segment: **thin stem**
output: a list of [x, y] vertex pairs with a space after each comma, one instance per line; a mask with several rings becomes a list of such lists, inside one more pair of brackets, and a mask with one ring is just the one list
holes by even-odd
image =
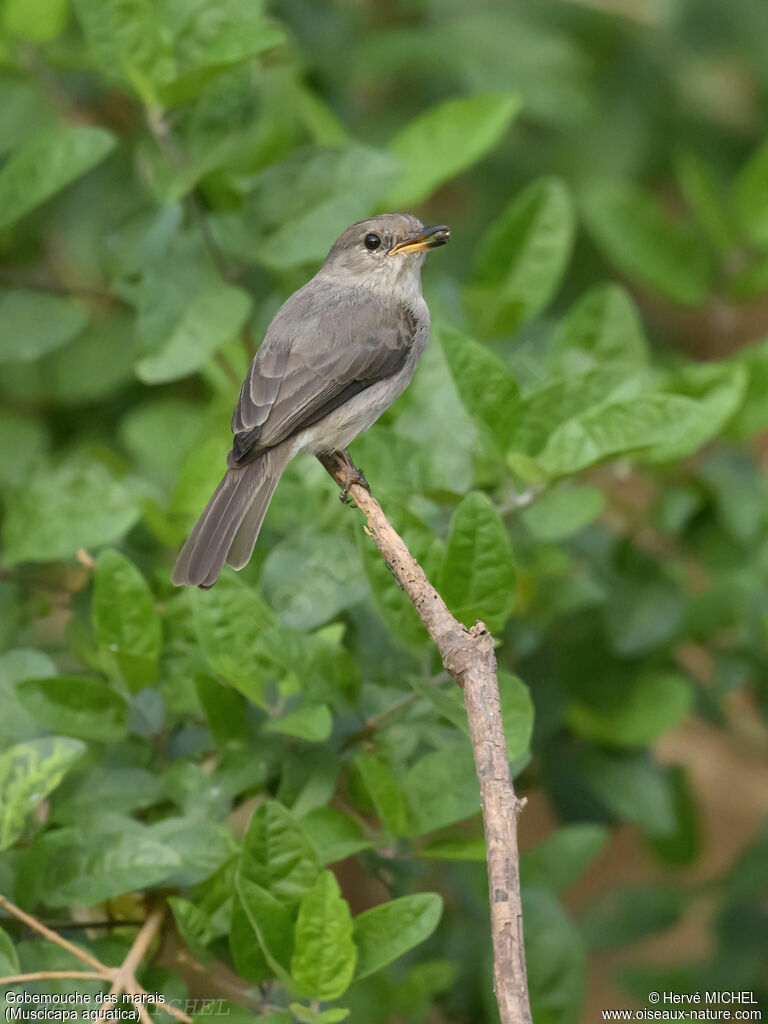
[[65, 939], [56, 932], [48, 928], [36, 919], [19, 908], [4, 896], [0, 894], [0, 907], [4, 908], [13, 916], [24, 923], [32, 930], [43, 936], [49, 941], [69, 951], [73, 956], [92, 967], [103, 975], [112, 977], [112, 969], [103, 964], [89, 953]]
[[[239, 275], [232, 269], [212, 233], [207, 219], [195, 191], [191, 190], [185, 194], [184, 201], [191, 218], [199, 230], [205, 249], [223, 280], [229, 283], [235, 283]], [[150, 131], [156, 142], [158, 147], [172, 169], [177, 172], [183, 171], [183, 160], [176, 146], [171, 129], [160, 110], [148, 110], [146, 120]]]
[[23, 289], [62, 296], [87, 299], [109, 305], [116, 305], [126, 309], [134, 308], [125, 300], [108, 292], [85, 286], [69, 286], [54, 282], [25, 279], [0, 271], [0, 286]]
[[[109, 995], [117, 995], [122, 993], [137, 994], [135, 990], [139, 986], [135, 978], [135, 974], [148, 948], [161, 926], [164, 915], [164, 907], [160, 907], [150, 913], [135, 939], [123, 963], [114, 973]], [[106, 1017], [109, 1005], [105, 1002], [97, 1018], [97, 1024]], [[152, 1024], [145, 1007], [142, 1017], [146, 1024]]]
[[91, 980], [108, 981], [109, 977], [101, 973], [81, 971], [40, 971], [3, 977], [0, 977], [0, 985], [11, 985], [29, 981], [41, 980], [64, 979]]
[[414, 691], [406, 694], [389, 707], [377, 714], [366, 720], [362, 728], [348, 736], [342, 745], [342, 749], [347, 749], [370, 738], [392, 717], [404, 708], [414, 703], [421, 695]]

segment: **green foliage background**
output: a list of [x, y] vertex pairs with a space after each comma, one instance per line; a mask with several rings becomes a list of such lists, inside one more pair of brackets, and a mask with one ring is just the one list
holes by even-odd
[[[221, 998], [222, 963], [243, 979], [225, 992], [266, 1021], [495, 1021], [479, 804], [462, 706], [404, 597], [321, 468], [308, 460], [291, 465], [280, 485], [251, 565], [207, 592], [174, 592], [168, 581], [173, 557], [222, 472], [238, 384], [272, 314], [311, 273], [348, 222], [391, 208], [452, 225], [452, 245], [430, 256], [424, 275], [436, 336], [411, 388], [352, 451], [393, 521], [463, 622], [483, 618], [496, 633], [509, 750], [520, 791], [550, 804], [559, 827], [524, 856], [525, 926], [536, 1024], [579, 1021], [589, 957], [663, 931], [702, 900], [711, 951], [664, 968], [625, 965], [618, 981], [628, 1003], [652, 990], [749, 989], [767, 998], [766, 832], [719, 873], [690, 883], [690, 872], [705, 855], [699, 798], [685, 765], [660, 762], [654, 742], [693, 715], [738, 743], [732, 702], [748, 707], [759, 756], [766, 757], [768, 560], [764, 431], [768, 428], [768, 8], [757, 0], [459, 3], [449, 0], [343, 3], [235, 0], [5, 0], [0, 7], [0, 462], [3, 549], [0, 594], [0, 890], [46, 920], [143, 917], [145, 899], [167, 900], [178, 941], [204, 968], [193, 979], [167, 951], [142, 973], [146, 988]], [[586, 909], [567, 914], [560, 897], [628, 825], [643, 838], [649, 884], [628, 889], [606, 883]], [[0, 974], [67, 967], [56, 950], [4, 920]], [[130, 928], [70, 932], [75, 940], [117, 964], [136, 932]], [[48, 981], [52, 991], [91, 984]]]

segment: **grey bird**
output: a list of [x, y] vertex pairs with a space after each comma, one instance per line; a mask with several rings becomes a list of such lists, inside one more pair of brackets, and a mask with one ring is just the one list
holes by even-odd
[[341, 452], [349, 472], [342, 498], [352, 482], [360, 481], [345, 448], [356, 436], [368, 429], [405, 389], [429, 340], [430, 316], [421, 291], [421, 268], [428, 249], [447, 243], [451, 233], [445, 225], [426, 227], [411, 215], [386, 214], [355, 223], [339, 237], [318, 273], [283, 304], [271, 323], [243, 383], [232, 421], [234, 440], [224, 476], [183, 547], [173, 569], [172, 582], [210, 588], [216, 581], [225, 562], [237, 570], [249, 561], [275, 488], [289, 460], [302, 451], [318, 454]]

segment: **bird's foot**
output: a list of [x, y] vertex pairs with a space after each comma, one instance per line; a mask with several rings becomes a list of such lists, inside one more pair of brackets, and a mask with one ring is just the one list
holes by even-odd
[[340, 492], [340, 499], [343, 504], [350, 504], [352, 499], [349, 496], [349, 492], [352, 485], [356, 484], [361, 486], [370, 492], [370, 486], [362, 470], [357, 468], [354, 464], [346, 448], [343, 452], [338, 453], [340, 458], [344, 465], [345, 477], [344, 483]]

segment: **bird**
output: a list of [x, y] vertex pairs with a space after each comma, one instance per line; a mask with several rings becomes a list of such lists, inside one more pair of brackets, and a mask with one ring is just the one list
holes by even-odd
[[194, 585], [206, 589], [215, 585], [225, 563], [237, 570], [248, 564], [277, 483], [290, 460], [303, 451], [320, 456], [338, 452], [347, 472], [341, 500], [354, 482], [368, 483], [356, 469], [346, 448], [356, 436], [368, 429], [407, 387], [430, 338], [430, 313], [422, 294], [421, 271], [427, 250], [447, 243], [451, 233], [446, 225], [427, 226], [409, 214], [382, 214], [355, 223], [339, 236], [317, 274], [288, 298], [271, 322], [243, 382], [232, 419], [233, 445], [227, 459], [227, 470], [181, 550], [170, 577], [174, 585]]

